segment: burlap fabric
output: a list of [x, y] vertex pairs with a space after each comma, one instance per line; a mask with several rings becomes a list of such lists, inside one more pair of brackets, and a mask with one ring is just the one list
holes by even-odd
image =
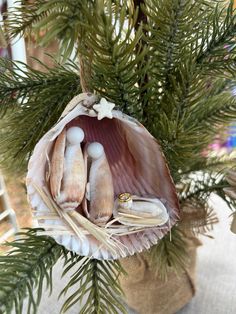
[[146, 255], [142, 254], [120, 260], [122, 265], [128, 274], [128, 276], [123, 276], [120, 278], [122, 287], [125, 294], [125, 300], [129, 307], [141, 314], [173, 314], [180, 309], [191, 300], [195, 293], [195, 276], [196, 254], [197, 247], [201, 244], [200, 241], [195, 238], [188, 238], [188, 248], [190, 260], [188, 268], [180, 274], [176, 275], [173, 271], [170, 274], [167, 281], [162, 280], [156, 276], [153, 270], [149, 267]]

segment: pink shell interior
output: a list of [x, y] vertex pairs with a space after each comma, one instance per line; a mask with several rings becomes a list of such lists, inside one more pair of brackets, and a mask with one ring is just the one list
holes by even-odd
[[[178, 202], [174, 186], [170, 178], [169, 172], [162, 154], [159, 149], [158, 145], [148, 133], [144, 134], [140, 133], [140, 135], [136, 132], [127, 124], [115, 118], [111, 119], [105, 118], [99, 121], [95, 118], [83, 115], [70, 122], [66, 127], [79, 126], [84, 130], [85, 136], [84, 143], [88, 143], [96, 141], [103, 145], [112, 172], [115, 195], [126, 192], [140, 196], [154, 196], [167, 201], [170, 208], [178, 208]], [[150, 140], [153, 142], [150, 146]], [[135, 145], [135, 149], [131, 150]]]
[[[57, 242], [74, 251], [82, 255], [92, 256], [99, 259], [105, 259], [125, 257], [149, 248], [165, 235], [176, 222], [178, 220], [179, 208], [178, 200], [174, 186], [164, 156], [158, 143], [144, 127], [135, 120], [123, 115], [119, 111], [114, 111], [114, 119], [109, 119], [105, 118], [99, 121], [96, 117], [91, 117], [84, 115], [80, 115], [67, 124], [66, 128], [73, 126], [79, 126], [84, 130], [85, 136], [83, 144], [96, 141], [101, 143], [104, 147], [109, 164], [112, 172], [114, 188], [116, 196], [123, 192], [128, 192], [140, 196], [153, 196], [159, 198], [167, 208], [170, 218], [169, 222], [160, 227], [147, 228], [143, 231], [132, 234], [120, 236], [114, 236], [123, 246], [125, 252], [114, 255], [105, 248], [99, 250], [100, 244], [93, 236], [86, 236], [84, 241], [80, 241], [76, 236], [54, 236]], [[29, 197], [33, 208], [40, 210], [40, 205], [42, 209], [46, 207], [40, 200], [36, 192], [30, 185], [31, 180], [40, 185], [45, 185], [45, 175], [42, 177], [45, 172], [46, 163], [45, 154], [41, 152], [47, 147], [49, 150], [53, 143], [48, 141], [47, 133], [37, 145], [29, 164], [29, 170], [28, 177], [29, 181], [28, 188]], [[34, 174], [39, 171], [41, 175], [36, 177]]]

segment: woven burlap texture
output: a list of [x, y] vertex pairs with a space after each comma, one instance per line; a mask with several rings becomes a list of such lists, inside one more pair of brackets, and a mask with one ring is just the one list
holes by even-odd
[[177, 275], [173, 271], [169, 275], [167, 281], [164, 281], [157, 277], [154, 272], [149, 266], [146, 254], [141, 254], [129, 257], [121, 260], [121, 263], [128, 275], [129, 276], [121, 276], [120, 280], [125, 296], [125, 300], [129, 307], [135, 310], [139, 314], [174, 314], [191, 300], [195, 293], [195, 277], [196, 255], [197, 246], [201, 245], [199, 240], [195, 238], [188, 238], [189, 265], [185, 271]]

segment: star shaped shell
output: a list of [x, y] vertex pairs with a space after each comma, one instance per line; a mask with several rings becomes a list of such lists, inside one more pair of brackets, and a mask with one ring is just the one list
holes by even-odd
[[[70, 102], [56, 125], [45, 134], [37, 144], [29, 161], [27, 178], [26, 182], [29, 201], [33, 209], [35, 223], [45, 229], [40, 234], [46, 234], [53, 237], [57, 242], [72, 251], [84, 256], [91, 256], [98, 259], [115, 259], [125, 257], [147, 249], [158, 242], [171, 228], [177, 222], [179, 215], [179, 205], [176, 191], [163, 154], [159, 145], [150, 133], [136, 120], [116, 110], [112, 110], [112, 119], [106, 118], [99, 120], [97, 112], [90, 110], [99, 102], [96, 95], [84, 93], [77, 96]], [[82, 129], [85, 135], [82, 145], [84, 149], [88, 143], [95, 142], [101, 143], [106, 153], [106, 163], [109, 167], [112, 177], [114, 197], [114, 204], [121, 193], [128, 192], [142, 200], [148, 197], [153, 200], [152, 205], [161, 203], [165, 211], [163, 221], [155, 226], [142, 224], [138, 226], [129, 226], [118, 223], [112, 224], [113, 216], [105, 226], [94, 225], [80, 208], [67, 212], [62, 210], [54, 201], [50, 189], [49, 179], [52, 168], [50, 163], [57, 138], [63, 142], [63, 131], [71, 127], [78, 127]]]
[[93, 108], [98, 114], [98, 120], [101, 120], [106, 117], [110, 119], [112, 119], [113, 118], [112, 113], [113, 108], [114, 110], [115, 104], [113, 103], [108, 102], [105, 98], [102, 98], [100, 101], [100, 103], [93, 106]]

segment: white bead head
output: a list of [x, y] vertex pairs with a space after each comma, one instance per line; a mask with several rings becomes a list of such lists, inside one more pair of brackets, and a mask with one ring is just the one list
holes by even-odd
[[104, 150], [103, 145], [97, 142], [92, 142], [94, 143], [89, 144], [87, 148], [87, 150], [88, 156], [92, 158], [93, 159], [97, 159], [101, 157], [104, 153]]
[[84, 132], [81, 128], [77, 127], [72, 127], [68, 129], [66, 133], [66, 137], [69, 144], [73, 145], [77, 145], [81, 143], [83, 141], [84, 137]]

